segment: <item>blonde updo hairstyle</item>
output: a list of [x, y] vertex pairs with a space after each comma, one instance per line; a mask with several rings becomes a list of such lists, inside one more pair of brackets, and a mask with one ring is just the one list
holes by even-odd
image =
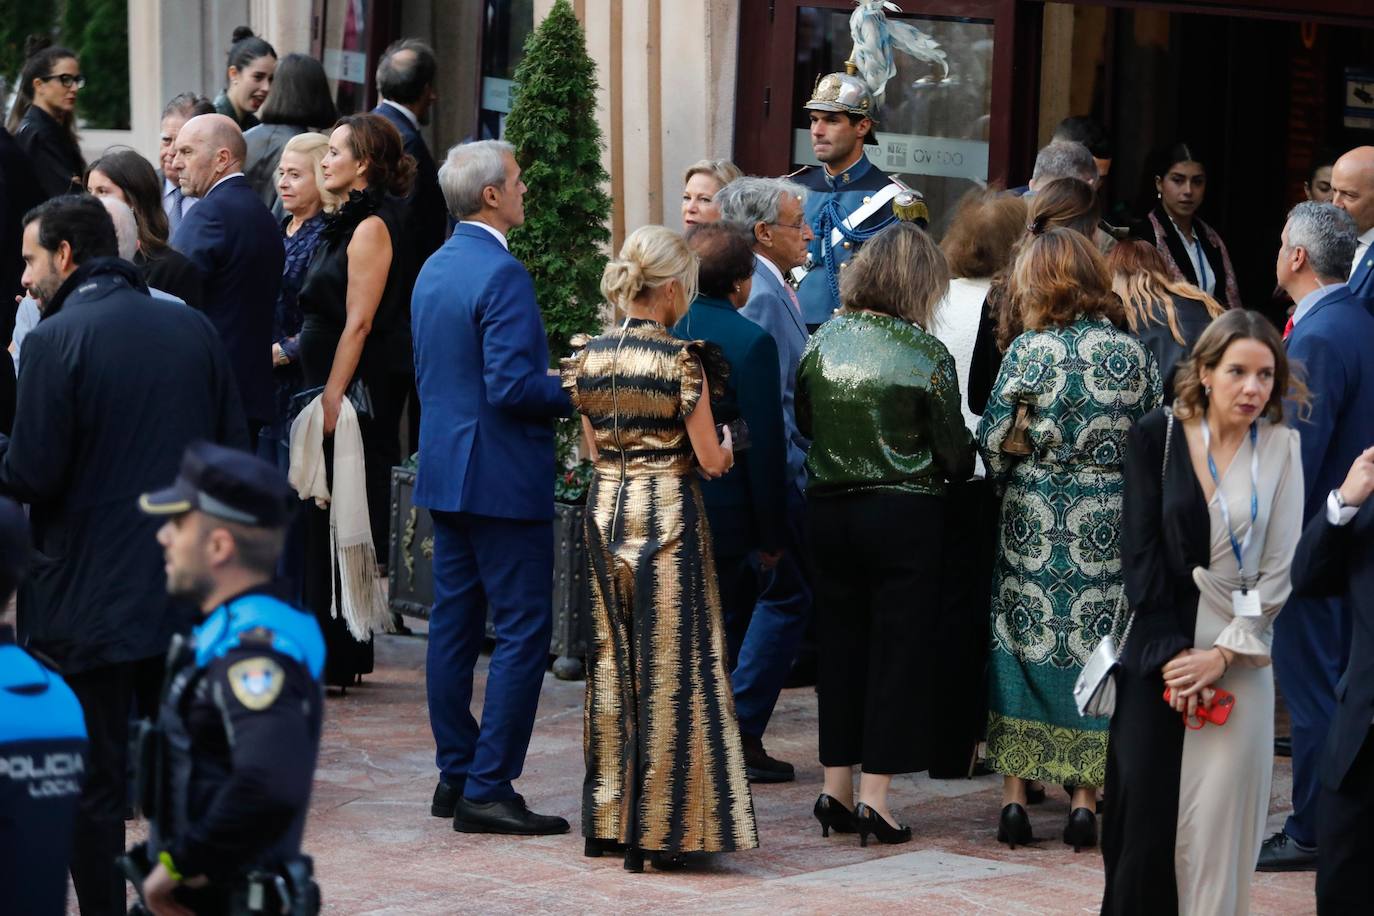
[[698, 258], [679, 234], [663, 226], [646, 226], [635, 231], [626, 240], [618, 256], [607, 264], [600, 285], [602, 296], [621, 313], [656, 289], [676, 279], [684, 294], [674, 306], [674, 312], [669, 323], [675, 323], [685, 312], [697, 294]]

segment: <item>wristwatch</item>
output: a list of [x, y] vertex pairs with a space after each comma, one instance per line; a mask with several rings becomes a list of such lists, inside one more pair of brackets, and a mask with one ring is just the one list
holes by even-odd
[[1348, 505], [1341, 494], [1340, 489], [1336, 488], [1331, 491], [1330, 498], [1333, 500], [1337, 507], [1338, 511], [1348, 508]]

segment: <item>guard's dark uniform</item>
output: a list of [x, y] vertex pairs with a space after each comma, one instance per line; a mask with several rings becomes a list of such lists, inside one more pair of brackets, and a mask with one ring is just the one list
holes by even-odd
[[[202, 890], [179, 885], [175, 896], [198, 913], [313, 912], [318, 908], [318, 891], [309, 880], [309, 859], [299, 853], [322, 726], [324, 641], [314, 618], [263, 592], [249, 592], [217, 608], [193, 633], [190, 641], [174, 640], [156, 735], [141, 753], [140, 799], [152, 824], [144, 867], [160, 860], [185, 878], [205, 874], [212, 884]], [[291, 909], [281, 909], [285, 897]]]

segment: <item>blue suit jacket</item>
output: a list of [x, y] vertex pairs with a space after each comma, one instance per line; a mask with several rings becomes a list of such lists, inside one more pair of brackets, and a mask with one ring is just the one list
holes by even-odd
[[801, 357], [809, 338], [803, 319], [784, 286], [757, 255], [750, 298], [740, 313], [766, 330], [773, 337], [778, 353], [784, 424], [787, 440], [787, 460], [788, 480], [803, 491], [805, 486], [805, 458], [811, 443], [798, 431], [794, 402], [797, 371]]
[[1306, 495], [1304, 517], [1306, 521], [1322, 510], [1328, 493], [1342, 483], [1357, 454], [1374, 444], [1374, 318], [1348, 288], [1340, 287], [1323, 298], [1296, 324], [1288, 341], [1288, 357], [1302, 365], [1305, 379], [1311, 393], [1311, 415], [1305, 420], [1293, 420], [1300, 434]]
[[1356, 297], [1361, 300], [1367, 309], [1374, 314], [1374, 243], [1366, 251], [1360, 262], [1354, 265], [1354, 269], [1348, 283], [1349, 288]]
[[[714, 550], [721, 555], [743, 555], [755, 549], [774, 551], [782, 545], [786, 526], [786, 455], [780, 391], [777, 346], [770, 335], [753, 322], [741, 316], [728, 301], [698, 297], [672, 333], [685, 340], [706, 340], [719, 346], [730, 366], [725, 399], [733, 404], [748, 427], [751, 447], [737, 452], [735, 466], [721, 478], [703, 482], [701, 488], [710, 524]], [[729, 420], [723, 408], [716, 422]]]
[[274, 313], [282, 279], [285, 256], [280, 227], [244, 177], [238, 176], [224, 180], [187, 212], [170, 243], [198, 267], [204, 279], [203, 311], [217, 330], [230, 358], [246, 417], [253, 421], [267, 422], [275, 419], [276, 405], [271, 353]]
[[555, 458], [552, 418], [569, 414], [572, 406], [557, 377], [548, 374], [549, 360], [546, 338], [529, 273], [490, 232], [479, 226], [459, 224], [450, 238], [424, 265], [415, 284], [411, 309], [416, 374], [422, 415], [415, 503], [431, 509], [513, 519], [541, 520], [552, 519]]

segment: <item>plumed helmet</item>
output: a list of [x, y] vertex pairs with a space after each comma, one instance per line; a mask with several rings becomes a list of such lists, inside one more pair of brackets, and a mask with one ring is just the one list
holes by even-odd
[[812, 97], [803, 107], [808, 110], [840, 112], [877, 121], [875, 104], [872, 93], [863, 79], [850, 73], [834, 72], [819, 77], [813, 90]]

